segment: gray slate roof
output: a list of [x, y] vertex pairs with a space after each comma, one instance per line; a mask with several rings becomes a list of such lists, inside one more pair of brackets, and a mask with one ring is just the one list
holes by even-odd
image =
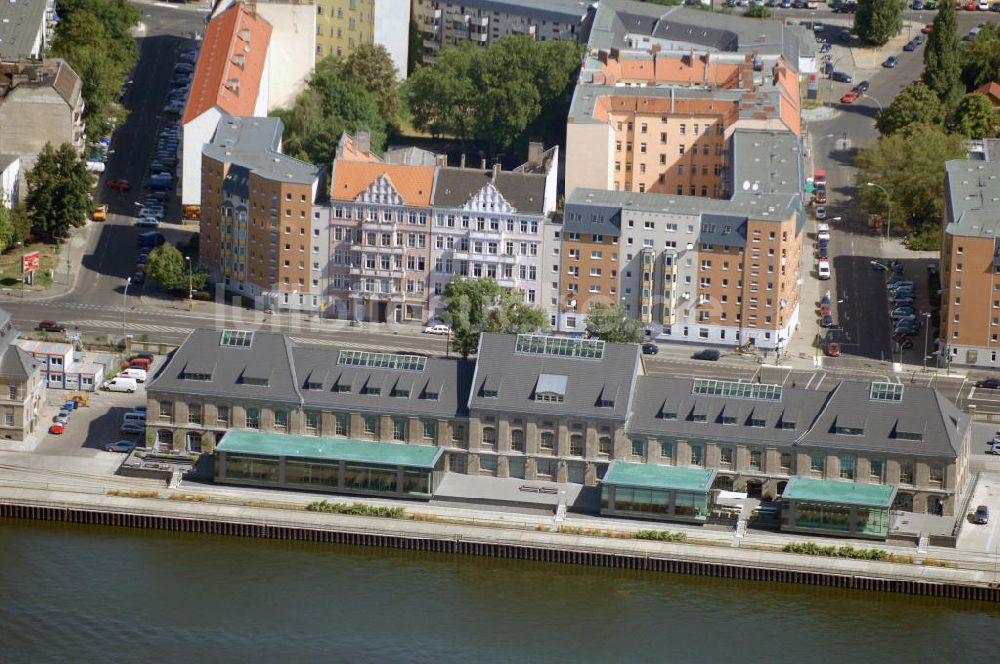
[[19, 335], [13, 324], [12, 316], [5, 310], [0, 308], [0, 376], [23, 380], [29, 378], [35, 370], [36, 363], [33, 357], [14, 343]]
[[[340, 408], [378, 413], [449, 418], [467, 416], [466, 402], [473, 371], [473, 363], [465, 360], [441, 358], [428, 358], [423, 371], [417, 372], [355, 366], [341, 366], [337, 364], [339, 349], [335, 347], [312, 348], [294, 347], [293, 354], [303, 406], [322, 408]], [[377, 384], [381, 389], [381, 395], [361, 394], [362, 387]], [[409, 397], [391, 397], [393, 388], [410, 391]], [[335, 391], [336, 385], [346, 383], [352, 386], [350, 394]], [[425, 391], [438, 393], [437, 401], [421, 398]], [[307, 384], [322, 384], [322, 389], [307, 389]]]
[[490, 12], [504, 13], [519, 16], [550, 20], [565, 23], [579, 23], [586, 14], [591, 3], [580, 0], [463, 0], [460, 6], [477, 8]]
[[[514, 352], [516, 335], [482, 334], [469, 402], [469, 408], [489, 411], [626, 420], [628, 414], [640, 361], [639, 345], [606, 343], [602, 359], [590, 359], [533, 354], [522, 354]], [[563, 402], [535, 401], [534, 396], [540, 377], [545, 374], [566, 377], [566, 394]], [[482, 396], [483, 385], [498, 390], [497, 398]], [[599, 399], [615, 402], [613, 408], [596, 407]]]
[[0, 15], [3, 19], [0, 23], [0, 55], [5, 62], [32, 56], [31, 50], [35, 42], [45, 12], [46, 0], [5, 0], [0, 8]]
[[[824, 391], [784, 387], [781, 401], [764, 401], [692, 394], [693, 380], [646, 376], [639, 378], [632, 414], [628, 424], [628, 433], [689, 440], [759, 444], [763, 446], [836, 449], [904, 455], [956, 458], [965, 430], [970, 424], [970, 419], [932, 388], [906, 384], [902, 402], [872, 401], [869, 397], [870, 383], [846, 381]], [[863, 428], [865, 434], [857, 436], [834, 433], [834, 426]], [[896, 437], [896, 430], [922, 433], [923, 441], [914, 441]], [[736, 417], [736, 424], [722, 424], [723, 415]], [[765, 427], [750, 426], [750, 419], [764, 419]], [[782, 429], [782, 421], [794, 422], [794, 429]], [[675, 415], [677, 419], [663, 419], [661, 412]], [[705, 416], [705, 422], [694, 421], [693, 415]]]
[[500, 172], [494, 182], [492, 170], [444, 167], [438, 169], [432, 203], [436, 207], [458, 208], [463, 206], [488, 183], [493, 182], [497, 189], [508, 203], [522, 213], [531, 214], [543, 214], [546, 178], [545, 174]]
[[1000, 233], [1000, 161], [962, 160], [946, 161], [946, 178], [945, 182], [947, 215], [948, 222], [945, 231], [951, 235], [962, 236], [996, 238]]
[[[199, 329], [192, 332], [147, 385], [148, 393], [186, 394], [219, 397], [229, 400], [279, 403], [300, 402], [298, 381], [292, 361], [292, 343], [282, 335], [255, 333], [251, 344], [248, 348], [220, 347], [221, 331]], [[184, 379], [184, 373], [210, 373], [213, 378], [209, 381]], [[267, 378], [267, 386], [247, 384], [243, 378]]]
[[237, 164], [244, 167], [250, 172], [270, 180], [309, 185], [319, 177], [323, 169], [280, 153], [279, 148], [283, 131], [282, 121], [275, 117], [236, 117], [224, 115], [219, 122], [211, 142], [204, 145], [202, 153], [219, 162]]

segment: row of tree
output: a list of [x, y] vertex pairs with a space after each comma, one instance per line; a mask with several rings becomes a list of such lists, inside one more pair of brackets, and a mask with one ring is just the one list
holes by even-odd
[[138, 59], [138, 45], [129, 30], [141, 20], [139, 10], [127, 0], [59, 0], [60, 19], [50, 51], [51, 56], [64, 58], [82, 79], [88, 136], [97, 138], [108, 135], [116, 122], [124, 121], [124, 109], [119, 100], [122, 89]]
[[[482, 332], [512, 334], [547, 332], [550, 326], [547, 315], [541, 308], [525, 303], [521, 294], [501, 288], [495, 280], [488, 278], [467, 279], [457, 276], [444, 289], [445, 317], [451, 328], [451, 347], [464, 357], [476, 353]], [[588, 336], [611, 342], [638, 343], [644, 338], [640, 324], [617, 305], [593, 304], [589, 311], [586, 326]]]
[[958, 41], [956, 5], [946, 1], [940, 5], [924, 53], [924, 71], [922, 81], [907, 85], [875, 119], [882, 138], [859, 152], [856, 162], [859, 183], [876, 181], [889, 192], [889, 200], [878, 188], [859, 186], [863, 207], [869, 211], [891, 216], [893, 228], [910, 232], [911, 246], [918, 249], [933, 249], [938, 246], [944, 202], [944, 163], [966, 156], [966, 139], [997, 136], [998, 118], [987, 96], [970, 93], [979, 83], [1000, 78], [1000, 30], [991, 25], [985, 26], [971, 44], [963, 45]]
[[569, 105], [575, 72], [579, 66], [582, 52], [580, 45], [570, 41], [537, 41], [529, 36], [505, 36], [484, 49], [468, 42], [457, 48], [447, 47], [441, 50], [434, 64], [417, 69], [406, 83], [405, 92], [413, 126], [436, 136], [449, 136], [463, 142], [476, 141], [493, 153], [503, 153], [516, 144], [526, 143], [529, 134], [551, 143], [560, 139]]

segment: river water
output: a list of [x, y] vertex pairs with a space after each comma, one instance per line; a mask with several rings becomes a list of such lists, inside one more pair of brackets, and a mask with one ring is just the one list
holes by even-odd
[[1000, 663], [1000, 605], [937, 600], [905, 596], [452, 556], [308, 543], [295, 543], [7, 520], [0, 519], [0, 663], [189, 662], [436, 662], [763, 662]]

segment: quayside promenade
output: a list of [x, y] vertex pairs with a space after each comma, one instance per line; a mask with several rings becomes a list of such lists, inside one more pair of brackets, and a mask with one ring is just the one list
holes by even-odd
[[[0, 470], [0, 516], [241, 536], [330, 542], [659, 571], [907, 593], [931, 596], [1000, 601], [1000, 560], [994, 555], [937, 547], [923, 549], [886, 543], [799, 537], [755, 531], [736, 533], [691, 526], [580, 516], [539, 514], [370, 499], [324, 497], [333, 501], [404, 507], [406, 517], [399, 519], [312, 512], [304, 508], [319, 496], [288, 492], [280, 493], [188, 484], [171, 489], [156, 481], [76, 472], [50, 473], [36, 466], [11, 463], [20, 455], [4, 455]], [[806, 542], [885, 550], [891, 561], [846, 559], [781, 552], [788, 542]], [[683, 542], [635, 540], [638, 531], [652, 529], [683, 533]]]

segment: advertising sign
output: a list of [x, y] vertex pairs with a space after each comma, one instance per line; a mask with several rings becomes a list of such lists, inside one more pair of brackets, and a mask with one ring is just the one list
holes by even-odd
[[40, 257], [40, 253], [36, 251], [34, 252], [27, 253], [22, 256], [22, 272], [27, 273], [33, 272], [39, 269]]

